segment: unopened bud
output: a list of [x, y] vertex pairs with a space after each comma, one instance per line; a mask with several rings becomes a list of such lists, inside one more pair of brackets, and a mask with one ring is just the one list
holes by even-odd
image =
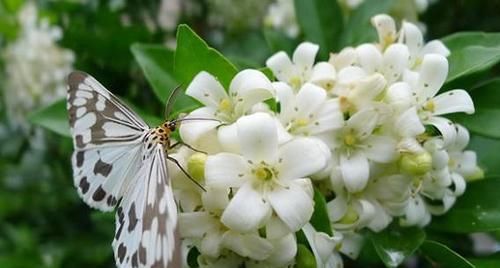
[[203, 180], [204, 176], [205, 163], [207, 158], [207, 155], [202, 153], [197, 152], [190, 156], [187, 163], [187, 168], [190, 175], [199, 182]]
[[301, 268], [316, 268], [316, 261], [314, 256], [305, 245], [299, 244], [297, 250], [296, 262], [296, 266], [294, 267]]
[[422, 175], [430, 171], [432, 167], [432, 156], [426, 151], [416, 154], [403, 154], [400, 160], [400, 167], [403, 172], [412, 175]]

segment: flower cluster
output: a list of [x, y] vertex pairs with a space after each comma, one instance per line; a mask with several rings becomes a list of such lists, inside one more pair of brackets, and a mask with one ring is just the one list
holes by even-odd
[[[180, 134], [183, 142], [207, 153], [194, 152], [184, 146], [173, 155], [207, 188], [204, 192], [182, 178], [182, 173], [174, 174], [174, 186], [181, 210], [180, 217], [181, 234], [186, 247], [196, 247], [200, 253], [198, 260], [201, 267], [237, 267], [244, 262], [247, 267], [288, 267], [294, 263], [297, 252], [296, 232], [302, 230], [313, 252], [317, 267], [343, 267], [340, 252], [351, 258], [357, 258], [363, 237], [357, 232], [366, 227], [378, 233], [394, 221], [403, 226], [423, 226], [429, 223], [432, 216], [445, 213], [465, 190], [466, 181], [482, 177], [474, 152], [465, 150], [469, 138], [467, 130], [442, 116], [457, 112], [474, 113], [474, 106], [468, 93], [460, 88], [437, 94], [447, 78], [449, 50], [439, 40], [424, 43], [421, 31], [413, 24], [404, 21], [398, 32], [394, 19], [386, 15], [377, 15], [371, 20], [379, 35], [378, 42], [345, 48], [325, 61], [316, 62], [317, 45], [306, 42], [298, 45], [291, 59], [285, 52], [278, 52], [266, 61], [276, 80], [272, 81], [258, 70], [243, 70], [235, 76], [227, 89], [210, 73], [200, 72], [188, 87], [186, 93], [204, 105], [185, 117], [216, 120], [191, 120], [181, 125]], [[314, 212], [314, 191], [324, 194], [333, 235], [319, 232], [309, 222]]]
[[39, 20], [35, 3], [29, 2], [22, 9], [19, 14], [20, 29], [18, 33], [18, 38], [7, 46], [3, 55], [6, 64], [5, 68], [7, 80], [3, 86], [5, 94], [6, 106], [12, 120], [22, 126], [26, 125], [25, 118], [27, 114], [37, 108], [45, 106], [56, 100], [65, 96], [66, 92], [65, 78], [71, 70], [74, 60], [74, 56], [72, 51], [59, 47], [56, 42], [62, 35], [61, 29], [56, 26], [50, 26], [47, 20]]

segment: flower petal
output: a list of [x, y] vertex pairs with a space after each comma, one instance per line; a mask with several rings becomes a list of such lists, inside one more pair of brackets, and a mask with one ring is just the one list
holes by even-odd
[[310, 82], [321, 86], [327, 91], [333, 88], [335, 82], [336, 76], [336, 72], [335, 67], [331, 64], [327, 62], [318, 62], [313, 68], [311, 75]]
[[293, 75], [293, 71], [294, 67], [292, 62], [289, 57], [285, 52], [281, 51], [280, 51], [269, 58], [266, 62], [266, 66], [271, 69], [274, 75], [279, 81], [288, 82], [289, 78]]
[[396, 40], [396, 25], [394, 19], [391, 17], [385, 14], [380, 14], [373, 17], [372, 17], [371, 21], [372, 25], [376, 28], [378, 35], [379, 39], [379, 43], [384, 47], [393, 42]]
[[383, 64], [384, 68], [383, 73], [385, 77], [389, 84], [391, 84], [399, 79], [403, 73], [406, 67], [408, 67], [409, 55], [408, 47], [401, 44], [391, 44], [385, 51], [383, 57]]
[[[204, 256], [208, 256], [213, 258], [217, 258], [221, 254], [223, 238], [223, 234], [219, 231], [216, 229], [212, 231], [207, 233], [206, 233], [204, 237], [201, 241], [200, 248], [199, 247], [200, 253]], [[198, 224], [201, 222], [194, 222]]]
[[346, 123], [346, 128], [355, 130], [356, 135], [362, 140], [369, 136], [373, 131], [377, 125], [378, 121], [378, 114], [372, 109], [366, 109], [359, 111], [350, 117]]
[[434, 97], [444, 83], [447, 77], [448, 71], [448, 63], [447, 59], [443, 56], [436, 54], [429, 54], [424, 56], [419, 74], [418, 82], [417, 86], [419, 100], [421, 102], [426, 101], [431, 98]]
[[405, 218], [401, 220], [401, 225], [406, 226], [415, 226], [413, 225], [421, 226], [425, 226], [430, 220], [430, 216], [429, 212], [425, 209], [425, 204], [419, 194], [417, 196], [409, 199], [408, 204], [406, 211]]
[[364, 189], [368, 181], [369, 173], [369, 165], [368, 160], [364, 154], [358, 152], [352, 154], [349, 156], [342, 154], [340, 160], [340, 167], [344, 183], [348, 191], [354, 193], [359, 192]]
[[[194, 120], [181, 123], [179, 130], [181, 138], [185, 143], [195, 146], [199, 139], [203, 137], [207, 133], [215, 129], [220, 123], [216, 121], [202, 120]], [[216, 110], [212, 107], [202, 107], [193, 111], [184, 118], [200, 118], [215, 119], [214, 115]]]
[[264, 200], [261, 194], [252, 188], [251, 182], [247, 182], [240, 187], [222, 215], [221, 220], [223, 224], [229, 228], [239, 232], [246, 232], [257, 229], [263, 224], [264, 220], [271, 216], [271, 207], [269, 203]]
[[338, 83], [342, 84], [343, 85], [348, 85], [352, 83], [355, 83], [360, 79], [366, 76], [367, 75], [365, 71], [361, 68], [356, 66], [348, 66], [348, 67], [341, 69], [338, 74], [337, 79]]
[[413, 65], [417, 59], [424, 43], [422, 32], [420, 30], [416, 25], [408, 22], [403, 22], [401, 28], [400, 38], [402, 39], [401, 41], [409, 48], [410, 56], [410, 64]]
[[308, 42], [304, 42], [300, 44], [299, 44], [293, 54], [293, 62], [299, 70], [296, 70], [300, 73], [311, 71], [316, 57], [316, 55], [319, 50], [319, 46], [315, 44]]
[[310, 83], [305, 83], [301, 88], [297, 94], [296, 99], [299, 100], [296, 104], [297, 112], [297, 116], [300, 118], [309, 118], [310, 115], [314, 115], [317, 109], [319, 109], [325, 101], [327, 96], [325, 90], [320, 87]]
[[251, 115], [242, 117], [236, 122], [241, 151], [242, 155], [247, 159], [257, 163], [263, 161], [267, 163], [275, 163], [278, 150], [278, 134], [275, 120], [268, 114], [262, 113], [256, 113]]
[[279, 150], [279, 162], [278, 167], [280, 179], [294, 179], [307, 177], [319, 171], [326, 166], [326, 163], [329, 157], [329, 151], [326, 147], [320, 140], [311, 138], [297, 138], [283, 145]]
[[428, 54], [439, 54], [445, 57], [448, 57], [450, 54], [450, 52], [448, 48], [444, 45], [442, 41], [438, 40], [433, 40], [429, 42], [423, 47], [422, 52], [423, 55]]
[[266, 228], [266, 238], [271, 239], [277, 239], [285, 236], [291, 232], [291, 231], [285, 223], [278, 217], [274, 215], [273, 215], [267, 223]]
[[255, 104], [270, 98], [273, 97], [274, 90], [270, 81], [262, 72], [256, 70], [248, 69], [240, 72], [235, 76], [231, 82], [229, 91], [235, 105], [234, 112], [238, 115], [242, 115], [251, 108]]
[[396, 140], [388, 136], [384, 136], [372, 135], [365, 140], [366, 150], [365, 148], [363, 152], [367, 158], [375, 162], [384, 163], [388, 163], [394, 160], [396, 156]]
[[457, 133], [453, 123], [449, 120], [445, 118], [441, 117], [434, 116], [425, 121], [424, 123], [433, 125], [434, 126], [438, 129], [442, 136], [445, 146], [446, 146], [450, 144], [454, 141], [456, 137], [456, 133]]
[[396, 82], [390, 86], [387, 90], [385, 94], [385, 100], [393, 106], [395, 107], [398, 112], [403, 111], [409, 108], [412, 102], [412, 91], [409, 84], [402, 82]]
[[[180, 228], [180, 233], [181, 237], [186, 238], [202, 238], [205, 234], [218, 227], [219, 224], [215, 218], [206, 212], [190, 212], [188, 213], [179, 213], [178, 223]], [[199, 224], [201, 222], [204, 224]]]
[[335, 66], [335, 70], [340, 70], [347, 67], [353, 65], [356, 61], [357, 63], [357, 56], [354, 48], [350, 47], [349, 47], [342, 49], [338, 54], [334, 54], [330, 56], [329, 63], [330, 63]]
[[399, 116], [395, 122], [394, 127], [399, 133], [403, 137], [414, 137], [424, 132], [425, 128], [421, 122], [415, 107], [412, 107], [404, 112]]
[[229, 188], [218, 188], [208, 187], [206, 191], [202, 193], [202, 199], [203, 205], [206, 210], [206, 211], [218, 213], [225, 209], [229, 202]]
[[[278, 187], [268, 193], [267, 197], [271, 205], [278, 216], [290, 229], [293, 233], [301, 229], [304, 224], [309, 221], [314, 209], [314, 203], [312, 198], [303, 188], [292, 181], [287, 187]], [[310, 185], [311, 189], [312, 185]]]
[[459, 112], [464, 112], [471, 115], [475, 111], [473, 102], [469, 94], [465, 90], [461, 90], [455, 89], [457, 90], [451, 90], [436, 96], [433, 100], [435, 106], [434, 115], [440, 115]]
[[341, 111], [339, 102], [337, 97], [334, 99], [328, 99], [323, 105], [317, 115], [314, 123], [310, 127], [310, 135], [316, 135], [327, 131], [341, 128], [344, 124], [344, 116]]
[[271, 267], [284, 267], [288, 264], [292, 262], [297, 253], [297, 242], [294, 233], [290, 233], [285, 236], [275, 240], [269, 241], [273, 244], [273, 249], [271, 255], [267, 258], [267, 262], [271, 263], [273, 266]]
[[273, 247], [271, 243], [265, 239], [260, 237], [257, 233], [253, 234], [240, 234], [233, 231], [227, 231], [223, 236], [223, 242], [224, 247], [229, 249], [233, 251], [239, 255], [243, 257], [247, 257], [254, 260], [264, 260], [268, 258], [272, 251]]
[[353, 232], [346, 232], [344, 233], [343, 234], [343, 238], [341, 246], [339, 250], [341, 252], [346, 255], [352, 259], [357, 259], [358, 256], [363, 246], [364, 239], [363, 236], [357, 233]]
[[215, 155], [211, 155], [207, 157], [205, 164], [205, 178], [207, 186], [219, 188], [238, 187], [244, 182], [246, 176], [250, 173], [248, 165], [244, 158], [242, 156], [230, 153], [223, 152]]
[[356, 48], [356, 52], [358, 55], [358, 59], [359, 63], [364, 70], [368, 73], [372, 73], [376, 72], [380, 69], [382, 62], [382, 55], [375, 45], [371, 44], [362, 44]]
[[234, 123], [233, 124], [220, 126], [217, 130], [217, 135], [218, 141], [225, 152], [228, 152], [237, 154], [241, 153], [240, 142], [238, 135], [237, 125], [238, 124]]
[[217, 79], [213, 76], [207, 72], [203, 71], [195, 76], [190, 84], [186, 90], [186, 94], [196, 99], [205, 105], [210, 107], [217, 108], [219, 104], [223, 99], [228, 98], [228, 96], [223, 87]]

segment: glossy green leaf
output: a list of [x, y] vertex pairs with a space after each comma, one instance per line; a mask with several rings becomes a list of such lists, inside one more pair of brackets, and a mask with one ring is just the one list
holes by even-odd
[[341, 47], [352, 46], [367, 42], [373, 42], [377, 41], [377, 36], [375, 28], [371, 25], [371, 18], [376, 15], [382, 13], [387, 13], [395, 0], [378, 0], [376, 1], [365, 1], [351, 13], [341, 37]]
[[318, 232], [323, 232], [331, 236], [333, 235], [333, 231], [332, 231], [328, 214], [326, 202], [324, 196], [315, 188], [314, 197], [314, 212], [311, 218], [310, 222], [313, 226]]
[[387, 267], [397, 267], [408, 257], [412, 255], [419, 247], [425, 239], [425, 233], [422, 229], [415, 227], [411, 227], [405, 228], [393, 225], [386, 229], [378, 233], [370, 233], [369, 237], [378, 255]]
[[455, 205], [445, 215], [434, 217], [431, 226], [434, 229], [447, 232], [463, 233], [478, 232], [485, 232], [489, 231], [500, 230], [500, 204], [498, 196], [498, 189], [500, 189], [500, 177], [486, 178], [482, 180], [468, 184], [465, 194], [461, 197], [459, 197]]
[[64, 136], [70, 137], [70, 131], [68, 117], [66, 107], [66, 99], [61, 99], [46, 107], [40, 110], [35, 112], [29, 116], [29, 120], [34, 124], [41, 126], [52, 131]]
[[174, 57], [174, 67], [175, 75], [183, 85], [188, 85], [194, 77], [197, 74], [202, 71], [206, 71], [216, 77], [226, 89], [229, 86], [230, 82], [237, 72], [237, 68], [220, 53], [216, 50], [208, 46], [206, 42], [200, 37], [187, 25], [180, 25], [177, 30], [177, 48]]
[[143, 71], [145, 76], [151, 85], [155, 94], [161, 102], [165, 103], [169, 95], [171, 90], [179, 84], [173, 75], [174, 52], [162, 45], [138, 44], [131, 45], [131, 50], [136, 60]]
[[448, 58], [450, 68], [447, 80], [449, 82], [460, 77], [472, 74], [489, 68], [500, 61], [500, 33], [467, 32], [455, 33], [442, 39], [442, 40], [452, 53]]
[[[135, 44], [130, 48], [136, 60], [139, 64], [146, 78], [150, 84], [155, 94], [161, 102], [165, 104], [173, 90], [180, 84], [174, 76], [173, 66], [174, 64], [174, 52], [162, 45], [139, 44]], [[197, 102], [185, 94], [179, 94], [175, 100], [173, 110], [178, 113], [178, 112], [190, 110], [198, 106]]]
[[421, 252], [426, 256], [428, 260], [431, 260], [433, 267], [448, 268], [474, 268], [475, 266], [463, 257], [445, 245], [435, 241], [427, 240], [422, 244], [421, 248]]
[[305, 36], [306, 40], [318, 44], [320, 47], [320, 57], [324, 59], [328, 58], [328, 54], [338, 48], [339, 37], [343, 27], [343, 15], [337, 0], [296, 0], [294, 1], [297, 20]]
[[500, 124], [498, 124], [498, 118], [500, 118], [500, 107], [498, 104], [500, 100], [500, 79], [495, 79], [471, 91], [470, 92], [476, 110], [474, 114], [468, 115], [460, 113], [452, 116], [452, 119], [468, 128], [470, 131], [489, 137], [496, 138], [500, 138]]
[[489, 138], [479, 135], [472, 135], [469, 143], [468, 148], [476, 152], [478, 152], [477, 155], [479, 165], [484, 171], [487, 177], [500, 177], [500, 168], [498, 156], [498, 152], [500, 152], [500, 140], [496, 139]]

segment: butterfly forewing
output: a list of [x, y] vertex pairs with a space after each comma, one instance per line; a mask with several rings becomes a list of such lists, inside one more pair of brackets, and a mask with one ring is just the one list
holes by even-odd
[[83, 72], [74, 72], [69, 76], [68, 103], [69, 120], [75, 148], [72, 159], [74, 182], [82, 199], [91, 206], [103, 210], [112, 210], [116, 205], [132, 179], [139, 170], [141, 163], [140, 159], [142, 150], [142, 138], [147, 132], [148, 126], [137, 116], [93, 78]]
[[170, 267], [180, 267], [180, 248], [177, 230], [177, 209], [171, 188], [168, 183], [168, 179], [165, 160], [164, 150], [161, 145], [156, 145], [153, 154], [143, 165], [140, 170], [133, 186], [129, 188], [118, 208], [118, 212], [116, 216], [116, 223], [117, 227], [113, 244], [116, 261], [119, 267], [155, 267], [159, 268]]

